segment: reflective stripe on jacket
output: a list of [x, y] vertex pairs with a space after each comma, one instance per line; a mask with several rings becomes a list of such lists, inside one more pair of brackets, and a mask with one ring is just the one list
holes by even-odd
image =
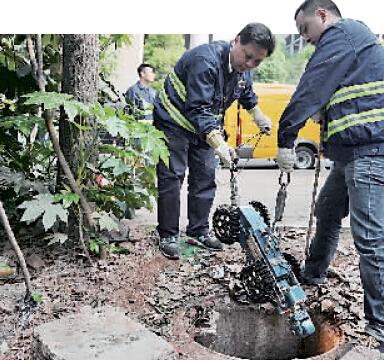
[[257, 105], [257, 98], [252, 88], [251, 74], [249, 72], [241, 73], [234, 71], [229, 74], [229, 57], [230, 43], [220, 41], [199, 46], [184, 53], [164, 82], [163, 87], [155, 100], [154, 111], [155, 122], [162, 126], [180, 126], [191, 134], [204, 135], [215, 129], [220, 128], [224, 112], [236, 98], [247, 110]]
[[[328, 121], [324, 141], [328, 141], [334, 135], [348, 129], [353, 131], [355, 130], [349, 128], [353, 126], [359, 125], [363, 126], [373, 122], [384, 120], [384, 107], [380, 107], [365, 111], [358, 111], [335, 119], [329, 118]], [[361, 101], [363, 97], [369, 97], [384, 94], [384, 81], [377, 81], [359, 85], [355, 85], [343, 87], [334, 93], [329, 103], [327, 104], [326, 109], [328, 112], [334, 106], [341, 106], [341, 104], [347, 101], [355, 99]]]
[[348, 19], [342, 19], [327, 28], [323, 33], [310, 60], [295, 92], [280, 120], [278, 136], [279, 147], [292, 148], [298, 132], [308, 118], [325, 107], [325, 155], [333, 160], [342, 161], [349, 161], [357, 157], [365, 155], [384, 155], [384, 98], [384, 48], [379, 43], [375, 35], [361, 22]]

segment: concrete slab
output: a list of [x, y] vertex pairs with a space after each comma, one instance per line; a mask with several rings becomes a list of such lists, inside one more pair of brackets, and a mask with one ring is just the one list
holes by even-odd
[[124, 310], [107, 306], [96, 310], [86, 306], [79, 313], [70, 315], [37, 327], [34, 332], [33, 351], [33, 360], [74, 360], [85, 359], [90, 360], [94, 359], [101, 360], [125, 360], [129, 359], [142, 360], [171, 360], [176, 359], [176, 353], [172, 346], [160, 337], [149, 331], [142, 325], [127, 317]]

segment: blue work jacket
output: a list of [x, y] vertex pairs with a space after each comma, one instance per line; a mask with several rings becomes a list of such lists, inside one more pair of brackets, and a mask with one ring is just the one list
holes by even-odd
[[147, 120], [152, 120], [153, 116], [152, 114], [153, 110], [153, 106], [156, 95], [156, 91], [152, 87], [148, 86], [149, 87], [143, 86], [138, 80], [134, 85], [129, 88], [125, 94], [126, 102], [127, 100], [128, 107], [131, 113], [135, 113], [135, 109], [139, 109], [142, 113], [143, 118]]
[[349, 19], [341, 19], [327, 28], [321, 36], [314, 52], [307, 65], [306, 69], [292, 98], [281, 117], [278, 132], [278, 141], [279, 147], [292, 148], [300, 128], [304, 126], [309, 117], [322, 110], [325, 116], [324, 133], [323, 143], [326, 156], [332, 160], [341, 161], [349, 161], [364, 155], [384, 155], [384, 49], [376, 37], [364, 23]]
[[225, 110], [237, 99], [245, 109], [252, 109], [257, 103], [257, 98], [252, 88], [252, 81], [250, 72], [241, 73], [236, 71], [229, 72], [229, 60], [230, 42], [219, 41], [208, 44], [201, 45], [186, 52], [175, 65], [174, 69], [166, 78], [162, 88], [156, 98], [154, 106], [154, 122], [160, 126], [177, 126], [182, 128], [194, 138], [199, 137], [203, 138], [210, 132], [221, 127]]

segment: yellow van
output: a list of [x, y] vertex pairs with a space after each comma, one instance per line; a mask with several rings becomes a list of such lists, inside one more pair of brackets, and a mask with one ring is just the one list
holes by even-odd
[[[225, 114], [224, 127], [228, 137], [228, 142], [236, 151], [240, 159], [240, 164], [252, 165], [252, 159], [268, 159], [272, 160], [276, 159], [277, 153], [277, 137], [278, 123], [281, 115], [288, 103], [295, 89], [295, 86], [284, 84], [255, 84], [254, 89], [259, 99], [259, 105], [262, 111], [272, 120], [273, 124], [272, 134], [269, 136], [263, 136], [257, 146], [254, 146], [259, 136], [255, 136], [259, 131], [257, 127], [254, 123], [253, 118], [245, 109], [238, 109], [237, 102], [234, 102]], [[310, 119], [300, 131], [296, 143], [296, 160], [295, 167], [301, 169], [313, 168], [316, 158], [320, 135], [320, 126]]]

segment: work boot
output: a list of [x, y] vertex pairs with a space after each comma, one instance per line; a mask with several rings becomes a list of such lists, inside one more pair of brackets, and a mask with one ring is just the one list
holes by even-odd
[[159, 244], [159, 248], [162, 254], [167, 258], [176, 260], [179, 259], [180, 255], [180, 251], [178, 242], [178, 238], [175, 236], [172, 236], [168, 237], [160, 238]]
[[326, 284], [327, 280], [325, 277], [313, 277], [309, 276], [303, 271], [301, 271], [300, 274], [300, 282], [304, 284], [311, 285], [322, 285]]
[[299, 281], [303, 284], [312, 285], [321, 285], [326, 284], [327, 280], [326, 277], [316, 277], [309, 275], [305, 272], [305, 267], [303, 263], [300, 267], [300, 277]]
[[190, 244], [195, 245], [206, 248], [210, 250], [217, 251], [219, 251], [223, 249], [223, 245], [214, 235], [208, 234], [204, 234], [206, 235], [194, 236], [188, 236], [187, 234], [187, 238], [186, 242]]

